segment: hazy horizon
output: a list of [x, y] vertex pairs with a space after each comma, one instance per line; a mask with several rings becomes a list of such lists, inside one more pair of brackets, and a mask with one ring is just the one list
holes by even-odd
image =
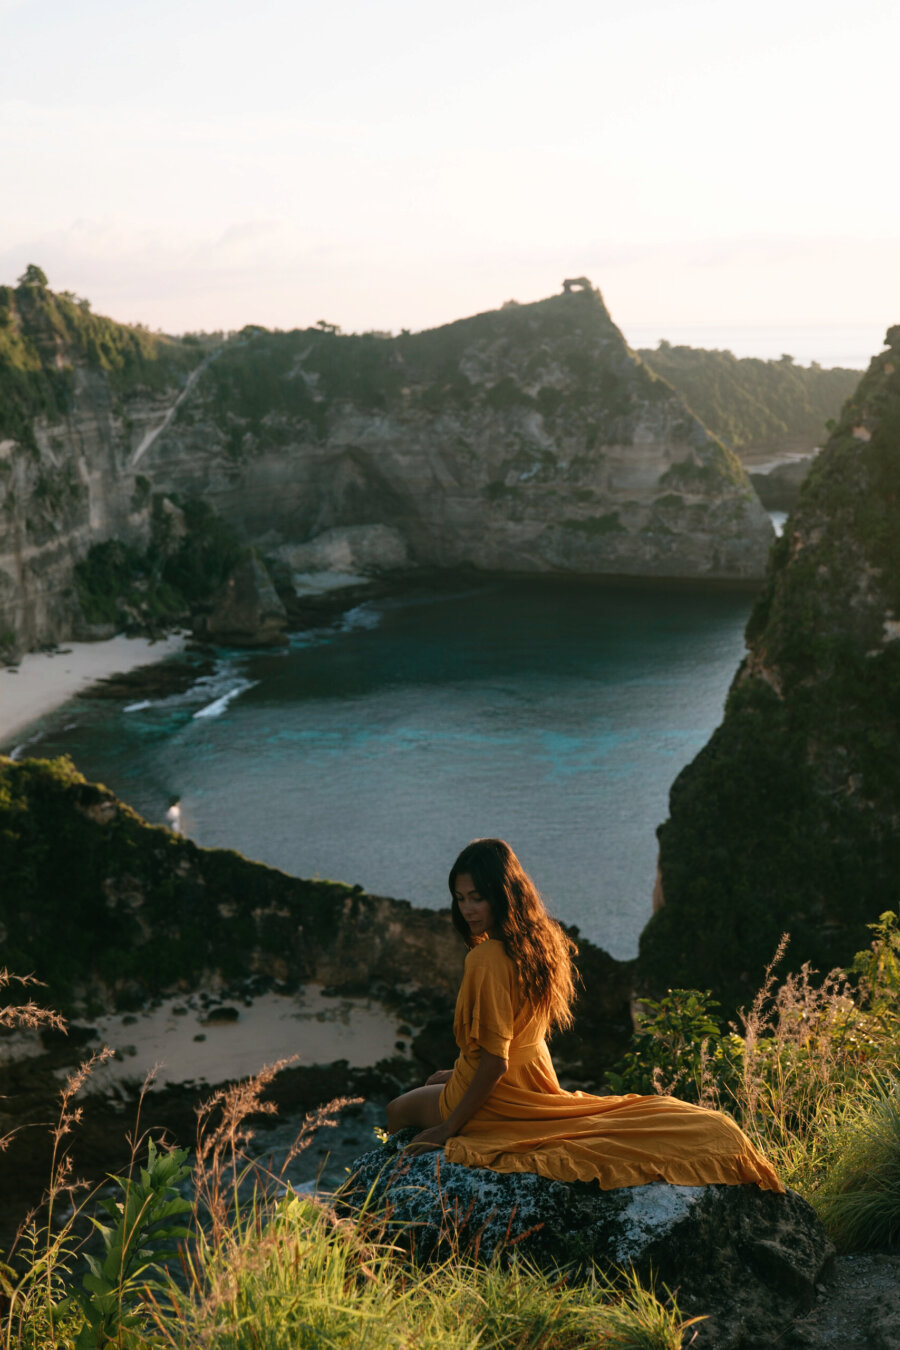
[[751, 12], [705, 0], [642, 0], [625, 10], [607, 0], [560, 0], [551, 13], [537, 0], [460, 0], [451, 13], [400, 0], [335, 0], [329, 7], [285, 0], [161, 0], [124, 9], [111, 0], [0, 0], [0, 39], [9, 56], [0, 79], [0, 176], [6, 196], [0, 227], [0, 277], [12, 280], [36, 261], [56, 288], [87, 296], [98, 313], [170, 332], [311, 326], [322, 318], [349, 331], [432, 327], [515, 300], [525, 303], [554, 293], [565, 275], [588, 275], [633, 346], [692, 330], [707, 334], [690, 345], [724, 345], [739, 355], [792, 355], [800, 362], [864, 365], [900, 314], [900, 181], [888, 170], [891, 124], [869, 92], [893, 88], [900, 10], [882, 0], [860, 0], [849, 20], [843, 0], [760, 0]]

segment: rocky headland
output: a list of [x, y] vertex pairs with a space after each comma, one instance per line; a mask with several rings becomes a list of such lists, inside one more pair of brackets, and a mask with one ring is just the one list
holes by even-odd
[[311, 569], [291, 555], [301, 545], [320, 572], [322, 558], [337, 554], [365, 573], [423, 567], [748, 581], [761, 578], [773, 529], [737, 457], [692, 413], [678, 393], [628, 349], [597, 291], [589, 286], [530, 305], [513, 304], [423, 333], [342, 335], [329, 325], [286, 333], [250, 327], [228, 339], [167, 339], [92, 316], [86, 302], [53, 293], [35, 267], [15, 287], [0, 287], [0, 596], [0, 647], [8, 654], [72, 637], [108, 637], [117, 626], [164, 627], [211, 597], [250, 546], [280, 569], [282, 586]]
[[657, 910], [642, 936], [639, 965], [650, 987], [687, 986], [714, 989], [731, 1010], [751, 998], [783, 931], [790, 931], [795, 964], [806, 958], [820, 971], [848, 963], [869, 940], [865, 925], [896, 904], [900, 861], [900, 548], [900, 327], [893, 327], [854, 393], [800, 490], [798, 502], [770, 556], [767, 579], [747, 626], [748, 654], [733, 681], [723, 722], [698, 758], [681, 773], [672, 787], [669, 819], [661, 828]]

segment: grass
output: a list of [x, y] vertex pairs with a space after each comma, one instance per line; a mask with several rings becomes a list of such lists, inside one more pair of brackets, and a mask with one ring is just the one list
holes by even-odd
[[724, 1027], [715, 1018], [716, 1003], [702, 990], [670, 990], [665, 999], [647, 1002], [629, 1051], [607, 1077], [615, 1091], [663, 1092], [728, 1111], [774, 1164], [784, 1182], [810, 1200], [838, 1247], [846, 1250], [894, 1244], [900, 1239], [900, 928], [897, 914], [887, 911], [869, 927], [874, 939], [847, 970], [836, 969], [821, 977], [807, 963], [778, 982], [773, 971], [784, 958], [789, 940], [783, 936], [750, 1009], [741, 1012], [737, 1022]]
[[[349, 1102], [339, 1099], [308, 1116], [277, 1176], [250, 1156], [254, 1121], [274, 1109], [264, 1094], [284, 1061], [214, 1094], [200, 1110], [192, 1170], [183, 1151], [155, 1144], [134, 1127], [129, 1173], [112, 1181], [116, 1191], [85, 1190], [74, 1178], [70, 1144], [81, 1115], [76, 1098], [106, 1051], [82, 1064], [61, 1090], [50, 1183], [40, 1216], [29, 1215], [0, 1273], [1, 1350], [133, 1350], [206, 1348], [210, 1350], [420, 1350], [675, 1350], [691, 1341], [696, 1318], [684, 1319], [669, 1292], [646, 1289], [632, 1271], [580, 1274], [536, 1268], [511, 1246], [486, 1265], [452, 1244], [437, 1265], [417, 1265], [388, 1217], [371, 1209], [349, 1216], [327, 1197], [298, 1195], [283, 1186], [284, 1169]], [[707, 995], [687, 989], [648, 1007], [615, 1086], [666, 1091], [730, 1111], [778, 1168], [785, 1182], [809, 1198], [841, 1249], [894, 1245], [900, 1240], [900, 922], [888, 911], [872, 927], [873, 941], [849, 969], [818, 978], [807, 966], [777, 982], [773, 971], [786, 953], [783, 939], [758, 994], [738, 1027], [721, 1032]], [[61, 1019], [36, 1004], [28, 999], [0, 1010], [2, 1027], [60, 1025]], [[94, 1230], [92, 1247], [85, 1238], [86, 1218]]]
[[870, 1098], [849, 1103], [841, 1132], [842, 1143], [822, 1185], [817, 1207], [838, 1245], [844, 1249], [895, 1245], [900, 1239], [900, 1081], [895, 1077], [878, 1086]]
[[475, 1346], [500, 1350], [573, 1350], [577, 1347], [607, 1346], [619, 1350], [673, 1350], [682, 1345], [687, 1322], [631, 1278], [618, 1285], [599, 1277], [578, 1286], [513, 1258], [508, 1266], [479, 1266], [453, 1257], [430, 1269], [412, 1267], [392, 1244], [387, 1230], [337, 1218], [329, 1206], [310, 1198], [282, 1200], [273, 1214], [252, 1206], [231, 1228], [227, 1244], [218, 1251], [201, 1245], [193, 1261], [190, 1291], [175, 1298], [173, 1317], [157, 1319], [157, 1329], [172, 1350], [197, 1343], [219, 1350], [287, 1350], [324, 1345], [384, 1349], [408, 1346], [431, 1350], [467, 1350]]
[[[61, 1090], [50, 1183], [41, 1213], [28, 1216], [0, 1272], [1, 1350], [160, 1350], [204, 1346], [211, 1350], [364, 1350], [589, 1350], [678, 1350], [697, 1318], [683, 1318], [667, 1290], [660, 1299], [630, 1272], [569, 1280], [564, 1272], [540, 1270], [513, 1254], [484, 1266], [455, 1252], [434, 1267], [412, 1264], [385, 1218], [366, 1212], [349, 1219], [324, 1198], [296, 1195], [248, 1154], [254, 1118], [273, 1110], [264, 1093], [283, 1062], [217, 1093], [201, 1108], [189, 1200], [184, 1195], [185, 1152], [155, 1145], [134, 1127], [128, 1175], [113, 1179], [113, 1198], [73, 1180], [71, 1141], [82, 1112], [75, 1099], [106, 1051], [82, 1064]], [[340, 1098], [308, 1116], [281, 1170], [349, 1103]], [[7, 1026], [59, 1025], [61, 1019], [29, 1002], [0, 1009], [0, 1022]], [[95, 1231], [91, 1247], [85, 1235], [86, 1219]], [[91, 1212], [99, 1206], [105, 1212], [102, 1224]]]

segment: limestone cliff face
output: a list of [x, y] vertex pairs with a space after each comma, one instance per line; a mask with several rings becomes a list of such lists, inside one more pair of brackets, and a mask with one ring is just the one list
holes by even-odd
[[736, 457], [711, 435], [670, 388], [628, 350], [596, 290], [586, 290], [487, 313], [418, 335], [349, 337], [318, 329], [284, 334], [250, 328], [219, 350], [181, 343], [99, 319], [72, 297], [57, 296], [40, 284], [0, 288], [0, 652], [31, 647], [77, 634], [79, 612], [71, 572], [92, 544], [114, 537], [132, 545], [146, 543], [153, 494], [200, 495], [241, 532], [244, 541], [270, 548], [306, 542], [333, 528], [379, 525], [390, 527], [413, 565], [516, 571], [733, 579], [761, 578], [773, 530]]
[[782, 931], [791, 931], [793, 948], [822, 970], [848, 962], [869, 940], [865, 925], [897, 904], [900, 863], [900, 325], [887, 332], [887, 351], [874, 359], [800, 491], [799, 501], [772, 553], [767, 583], [748, 624], [749, 654], [734, 680], [722, 726], [671, 789], [670, 818], [660, 830], [661, 906], [641, 937], [641, 962], [646, 980], [656, 986], [688, 985], [715, 989], [732, 1005], [752, 996]]
[[146, 539], [150, 526], [150, 485], [134, 464], [135, 452], [152, 432], [161, 427], [202, 355], [196, 349], [94, 316], [72, 297], [57, 296], [40, 285], [21, 285], [16, 289], [0, 286], [0, 656], [72, 636], [80, 617], [73, 584], [73, 568], [93, 544], [114, 536], [136, 542]]
[[316, 332], [248, 334], [208, 369], [170, 427], [157, 439], [146, 459], [147, 471], [165, 491], [204, 492], [223, 515], [241, 523], [246, 536], [278, 543], [303, 541], [336, 527], [381, 523], [399, 530], [416, 564], [512, 571], [738, 579], [760, 577], [773, 530], [738, 461], [690, 414], [679, 397], [628, 350], [596, 290], [586, 290], [476, 316], [429, 332], [390, 339]]

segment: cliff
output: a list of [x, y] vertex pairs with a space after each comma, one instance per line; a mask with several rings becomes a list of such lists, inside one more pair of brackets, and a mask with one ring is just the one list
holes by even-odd
[[787, 454], [805, 454], [822, 445], [828, 433], [825, 426], [836, 417], [859, 381], [860, 371], [841, 368], [824, 368], [815, 362], [804, 368], [787, 355], [776, 361], [753, 358], [736, 358], [730, 351], [700, 349], [661, 341], [655, 349], [640, 349], [638, 353], [647, 365], [671, 384], [708, 428], [744, 458]]
[[773, 531], [738, 461], [687, 409], [678, 395], [629, 351], [595, 289], [496, 310], [420, 334], [343, 336], [327, 326], [283, 334], [250, 327], [224, 344], [189, 338], [177, 341], [93, 316], [85, 302], [49, 291], [41, 270], [31, 267], [17, 288], [0, 288], [0, 645], [7, 653], [76, 635], [84, 620], [73, 585], [73, 569], [93, 545], [114, 539], [125, 549], [145, 550], [151, 540], [154, 502], [202, 497], [246, 543], [269, 548], [306, 542], [335, 527], [388, 526], [414, 566], [734, 579], [760, 578]]
[[900, 394], [900, 325], [887, 332], [887, 350], [872, 361], [802, 488], [797, 506], [771, 555], [767, 581], [747, 626], [749, 652], [732, 685], [723, 722], [696, 760], [681, 773], [671, 791], [669, 820], [660, 828], [660, 907], [641, 937], [640, 962], [644, 980], [654, 988], [682, 985], [710, 988], [732, 1006], [751, 997], [783, 930], [791, 931], [793, 947], [822, 971], [849, 961], [868, 941], [865, 925], [896, 904], [900, 859]]
[[444, 568], [468, 566], [501, 571], [729, 578], [761, 577], [772, 529], [737, 459], [694, 418], [674, 391], [628, 350], [596, 290], [588, 289], [525, 305], [511, 305], [427, 332], [390, 338], [315, 330], [287, 333], [248, 330], [205, 371], [191, 397], [148, 453], [145, 470], [166, 492], [199, 493], [248, 537], [274, 544], [305, 540], [336, 527], [381, 524], [397, 529], [414, 564]]
[[178, 342], [93, 315], [86, 301], [50, 292], [39, 268], [29, 267], [17, 288], [0, 287], [0, 656], [72, 636], [80, 617], [73, 584], [74, 567], [92, 545], [114, 537], [144, 543], [150, 534], [150, 483], [128, 467], [142, 441], [162, 424], [204, 354], [189, 342]]
[[[462, 972], [464, 950], [446, 911], [419, 909], [405, 901], [365, 894], [359, 886], [293, 877], [226, 850], [204, 849], [164, 828], [151, 826], [104, 787], [86, 782], [68, 760], [15, 762], [0, 756], [0, 947], [8, 970], [34, 974], [47, 984], [46, 1001], [67, 1011], [138, 1007], [159, 994], [256, 976], [276, 982], [320, 984], [351, 994], [368, 993], [414, 1001], [426, 1018], [436, 1011], [444, 1040], [449, 1035], [453, 1002]], [[628, 1007], [632, 963], [621, 963], [584, 941], [579, 961], [584, 983], [576, 1031], [559, 1038], [564, 1058], [577, 1061], [594, 1081], [616, 1056], [630, 1030]]]

